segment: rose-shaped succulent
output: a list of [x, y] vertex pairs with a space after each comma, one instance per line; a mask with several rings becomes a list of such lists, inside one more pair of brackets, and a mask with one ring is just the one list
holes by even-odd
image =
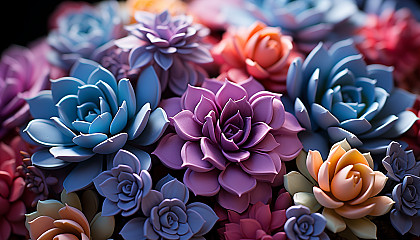
[[407, 107], [411, 107], [414, 102], [415, 96], [401, 89], [393, 87], [392, 68], [381, 65], [366, 65], [361, 54], [355, 48], [352, 40], [344, 40], [336, 43], [327, 50], [321, 43], [310, 53], [303, 63], [300, 58], [295, 59], [289, 69], [287, 81], [287, 93], [294, 107], [294, 114], [303, 127], [307, 130], [299, 136], [306, 151], [313, 149], [319, 150], [323, 157], [327, 156], [329, 145], [328, 140], [332, 143], [342, 140], [346, 138], [350, 145], [359, 149], [373, 154], [384, 153], [391, 140], [396, 138], [408, 130], [417, 119], [413, 113], [406, 110]]
[[[89, 194], [88, 191], [83, 193], [82, 198], [86, 201], [80, 200], [76, 193], [67, 194], [63, 192], [61, 198], [62, 202], [53, 199], [38, 202], [36, 211], [26, 215], [26, 226], [29, 231], [31, 239], [37, 240], [46, 239], [79, 239], [84, 240], [95, 239], [102, 240], [109, 239], [113, 233], [115, 225], [115, 221], [113, 216], [109, 217], [102, 216], [100, 212], [96, 214], [97, 208], [97, 202], [92, 205], [92, 199], [95, 199], [95, 195]], [[87, 209], [82, 210], [82, 206]]]
[[202, 87], [189, 86], [181, 98], [173, 98], [162, 102], [162, 107], [167, 111], [176, 133], [170, 133], [163, 137], [154, 153], [164, 164], [173, 169], [187, 168], [184, 175], [184, 182], [196, 195], [211, 196], [218, 194], [218, 201], [224, 208], [242, 212], [247, 208], [250, 202], [255, 203], [259, 201], [266, 203], [271, 196], [271, 189], [270, 184], [281, 184], [285, 168], [283, 161], [291, 160], [298, 155], [302, 147], [297, 137], [297, 133], [302, 130], [293, 115], [285, 111], [279, 94], [263, 91], [263, 87], [255, 79], [250, 78], [238, 84], [228, 81], [206, 80]]
[[[102, 171], [102, 161], [89, 158], [102, 158], [98, 154], [111, 154], [122, 148], [129, 141], [133, 144], [144, 146], [152, 144], [159, 139], [169, 122], [166, 117], [166, 113], [160, 108], [156, 108], [160, 98], [159, 81], [152, 67], [146, 68], [140, 75], [135, 91], [128, 79], [122, 79], [118, 82], [110, 72], [95, 62], [81, 58], [73, 67], [69, 77], [65, 77], [51, 81], [51, 90], [45, 91], [33, 98], [28, 100], [34, 118], [23, 131], [35, 142], [49, 148], [34, 153], [31, 158], [33, 164], [37, 166], [50, 169], [63, 167], [71, 163], [79, 163], [85, 161], [84, 165], [75, 167], [64, 182], [64, 187], [70, 192], [78, 189], [76, 182], [83, 185], [81, 179], [87, 180], [83, 184], [90, 184], [92, 179]], [[86, 168], [91, 168], [89, 175], [84, 172]], [[73, 182], [70, 178], [75, 178]]]
[[150, 174], [145, 170], [137, 156], [125, 150], [119, 150], [113, 160], [113, 168], [103, 172], [96, 177], [93, 181], [99, 194], [105, 197], [103, 204], [102, 211], [102, 216], [111, 216], [119, 213], [123, 216], [130, 216], [137, 212], [140, 208], [142, 199], [148, 194], [152, 186], [152, 180]]
[[[357, 12], [357, 7], [353, 1], [347, 0], [338, 2], [333, 0], [279, 0], [243, 0], [238, 4], [224, 7], [223, 11], [228, 23], [239, 26], [250, 26], [254, 21], [258, 20], [270, 26], [280, 27], [285, 34], [292, 36], [294, 40], [303, 51], [309, 51], [320, 41], [324, 41], [329, 38], [333, 38], [333, 33], [337, 34], [338, 25], [344, 22], [352, 23], [348, 20], [351, 16]], [[352, 24], [346, 26], [346, 31], [350, 31]]]
[[[386, 214], [391, 208], [394, 203], [392, 199], [386, 196], [377, 196], [384, 188], [387, 178], [382, 172], [373, 170], [373, 160], [369, 153], [365, 154], [361, 154], [357, 149], [352, 149], [346, 140], [344, 140], [333, 145], [327, 159], [324, 161], [318, 151], [309, 151], [305, 159], [303, 159], [304, 154], [298, 157], [296, 163], [301, 173], [293, 171], [285, 175], [285, 187], [293, 197], [294, 201], [311, 209], [312, 212], [317, 212], [322, 206], [324, 208], [322, 213], [327, 220], [327, 228], [335, 233], [345, 230], [347, 226], [357, 237], [364, 238], [376, 238], [376, 225], [366, 218], [366, 216], [380, 216]], [[358, 228], [362, 225], [366, 226], [363, 228]]]
[[239, 28], [225, 33], [222, 40], [213, 48], [212, 52], [216, 61], [222, 65], [222, 71], [227, 71], [230, 69], [239, 69], [245, 72], [261, 82], [268, 90], [275, 92], [285, 92], [286, 88], [286, 84], [287, 70], [290, 64], [297, 55], [293, 50], [293, 46], [291, 37], [282, 35], [280, 28], [268, 27], [264, 24], [260, 22], [256, 22], [247, 28]]
[[287, 239], [286, 234], [284, 231], [284, 225], [286, 221], [286, 209], [291, 206], [292, 200], [289, 193], [288, 193], [283, 189], [281, 189], [278, 198], [272, 204], [272, 206], [261, 203], [263, 202], [258, 202], [250, 207], [246, 212], [239, 214], [234, 211], [228, 210], [227, 221], [222, 228], [218, 229], [222, 239], [231, 240], [241, 239], [264, 240], [283, 240]]
[[409, 174], [419, 176], [420, 174], [420, 162], [416, 162], [416, 160], [412, 150], [405, 151], [399, 143], [395, 142], [391, 142], [387, 149], [386, 155], [382, 162], [383, 165], [387, 171], [386, 175], [396, 182], [401, 182], [406, 174]]
[[287, 209], [286, 214], [287, 220], [284, 227], [286, 233], [288, 238], [292, 240], [314, 239], [329, 240], [328, 235], [324, 231], [327, 222], [323, 215], [319, 213], [313, 213], [306, 207], [302, 205], [294, 206]]
[[396, 11], [391, 8], [383, 11], [380, 15], [372, 14], [368, 16], [364, 24], [357, 32], [356, 36], [361, 38], [357, 45], [358, 49], [364, 54], [366, 62], [370, 64], [381, 64], [394, 67], [394, 78], [398, 86], [412, 92], [420, 93], [420, 86], [416, 82], [419, 75], [418, 69], [420, 65], [420, 44], [412, 39], [420, 39], [420, 24], [412, 15], [409, 9], [404, 8]]
[[151, 190], [147, 196], [143, 200], [141, 209], [146, 218], [135, 218], [127, 222], [120, 233], [124, 239], [160, 239], [164, 240], [169, 239], [204, 239], [203, 235], [210, 231], [218, 218], [212, 209], [203, 203], [197, 202], [187, 204], [189, 197], [188, 189], [179, 181], [170, 177], [166, 177], [156, 184], [158, 190]]
[[[76, 7], [72, 7], [74, 3], [63, 3], [71, 5], [71, 11], [64, 11], [57, 15], [54, 23], [52, 24], [53, 28], [48, 35], [48, 42], [52, 49], [48, 56], [49, 61], [54, 65], [66, 70], [70, 69], [73, 64], [80, 58], [90, 58], [97, 48], [114, 39], [121, 37], [122, 31], [122, 19], [119, 15], [119, 4], [115, 1], [104, 1], [95, 6], [86, 4]], [[66, 8], [58, 8], [57, 11]]]
[[30, 115], [29, 110], [29, 106], [25, 103], [25, 98], [29, 98], [34, 96], [48, 85], [49, 67], [45, 54], [48, 48], [43, 41], [34, 43], [30, 48], [15, 46], [10, 47], [3, 52], [0, 61], [0, 139], [4, 137], [7, 133], [15, 128], [25, 124], [29, 119]]
[[203, 42], [203, 38], [208, 35], [208, 29], [198, 24], [193, 23], [193, 17], [185, 15], [178, 15], [173, 17], [166, 11], [159, 14], [155, 14], [148, 12], [137, 11], [135, 15], [137, 23], [126, 27], [130, 34], [129, 36], [115, 41], [116, 45], [124, 49], [130, 49], [129, 61], [131, 69], [140, 68], [149, 64], [153, 64], [160, 76], [162, 91], [168, 87], [174, 93], [179, 96], [186, 90], [188, 84], [195, 85], [201, 83], [204, 77], [196, 64], [209, 63], [213, 61], [211, 54]]
[[23, 178], [16, 173], [16, 163], [17, 159], [13, 150], [9, 146], [2, 142], [0, 142], [0, 202], [1, 206], [0, 211], [0, 239], [4, 240], [8, 239], [13, 234], [26, 236], [27, 232], [24, 225], [26, 208], [23, 200], [23, 195], [25, 187], [25, 182]]
[[391, 210], [390, 217], [391, 223], [397, 231], [404, 235], [408, 232], [420, 237], [420, 221], [419, 223], [420, 215], [420, 177], [418, 176], [408, 174], [404, 178], [401, 183], [397, 184], [394, 188], [392, 192], [392, 198], [395, 202], [395, 209]]

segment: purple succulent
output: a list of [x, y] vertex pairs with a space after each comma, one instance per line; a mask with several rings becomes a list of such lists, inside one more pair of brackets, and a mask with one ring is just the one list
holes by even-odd
[[288, 219], [285, 224], [284, 228], [288, 238], [291, 240], [317, 239], [324, 240], [329, 240], [328, 235], [324, 231], [327, 221], [323, 215], [319, 213], [312, 213], [306, 206], [298, 205], [287, 208], [286, 215]]
[[49, 47], [44, 42], [40, 42], [29, 48], [18, 46], [13, 46], [7, 49], [2, 55], [0, 62], [0, 138], [4, 137], [9, 131], [24, 124], [30, 118], [29, 105], [25, 103], [25, 99], [36, 95], [48, 85], [48, 78], [50, 69], [47, 61], [45, 57], [45, 53]]
[[92, 59], [100, 64], [105, 68], [109, 70], [117, 79], [128, 78], [131, 82], [136, 82], [139, 75], [140, 69], [131, 69], [129, 65], [129, 50], [124, 49], [117, 47], [113, 41], [112, 41], [97, 49], [92, 57]]
[[412, 150], [405, 151], [399, 143], [394, 141], [390, 143], [387, 149], [386, 156], [382, 161], [382, 163], [388, 173], [386, 175], [396, 182], [401, 182], [406, 174], [410, 174], [418, 176], [420, 175], [420, 162], [417, 162], [414, 155]]
[[31, 204], [32, 207], [36, 206], [37, 202], [40, 200], [47, 200], [50, 196], [50, 192], [59, 193], [63, 190], [62, 183], [62, 179], [54, 175], [50, 172], [47, 172], [32, 165], [32, 163], [30, 159], [30, 155], [25, 152], [22, 152], [23, 160], [23, 164], [18, 167], [18, 171], [24, 175], [25, 183], [27, 188], [35, 194], [35, 198], [33, 200]]
[[134, 15], [137, 23], [126, 27], [130, 35], [115, 42], [119, 47], [126, 49], [130, 49], [129, 62], [132, 69], [140, 68], [149, 64], [153, 64], [155, 68], [159, 68], [171, 74], [161, 74], [161, 83], [163, 91], [168, 86], [173, 93], [180, 95], [186, 90], [188, 84], [197, 85], [203, 78], [200, 74], [196, 73], [200, 69], [194, 64], [182, 64], [186, 62], [199, 64], [206, 63], [211, 63], [213, 59], [208, 49], [202, 39], [208, 35], [209, 30], [201, 25], [193, 23], [192, 16], [180, 15], [172, 17], [167, 11], [157, 14], [140, 11]]
[[203, 235], [210, 231], [218, 218], [214, 211], [208, 206], [202, 203], [198, 202], [187, 204], [189, 197], [189, 192], [185, 185], [172, 177], [166, 177], [157, 183], [157, 190], [151, 190], [149, 194], [144, 198], [141, 209], [146, 218], [141, 217], [130, 220], [123, 228], [120, 233], [124, 239], [138, 239], [142, 240], [149, 239], [179, 239], [183, 240], [194, 239], [204, 239]]
[[229, 81], [224, 82], [212, 80], [205, 81], [202, 88], [190, 86], [181, 98], [174, 98], [162, 101], [163, 107], [170, 117], [171, 125], [175, 128], [175, 133], [170, 133], [163, 137], [154, 153], [167, 166], [173, 169], [186, 169], [184, 176], [184, 182], [196, 195], [211, 196], [218, 194], [218, 201], [224, 208], [242, 212], [252, 203], [259, 201], [266, 203], [271, 196], [271, 184], [281, 184], [285, 170], [284, 161], [291, 160], [298, 155], [302, 147], [297, 135], [302, 129], [293, 115], [285, 111], [279, 94], [263, 91], [263, 86], [251, 78], [239, 85]]
[[141, 170], [142, 168], [141, 163], [137, 156], [130, 152], [125, 150], [119, 150], [113, 160], [113, 165], [112, 169], [103, 172], [96, 177], [93, 181], [99, 194], [105, 197], [103, 204], [102, 211], [102, 216], [112, 216], [121, 213], [122, 216], [129, 216], [135, 214], [140, 208], [142, 200], [150, 191], [152, 186], [152, 180], [150, 174], [145, 170]]
[[413, 175], [406, 175], [401, 183], [397, 184], [394, 188], [392, 192], [392, 198], [395, 202], [394, 209], [391, 211], [390, 216], [391, 223], [397, 231], [404, 235], [408, 232], [420, 237], [420, 177]]

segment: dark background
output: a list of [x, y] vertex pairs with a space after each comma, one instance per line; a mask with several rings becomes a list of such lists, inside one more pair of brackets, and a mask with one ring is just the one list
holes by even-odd
[[[51, 14], [62, 1], [58, 0], [5, 0], [0, 8], [0, 28], [1, 46], [0, 53], [4, 51], [8, 47], [13, 44], [25, 46], [32, 41], [47, 35], [48, 31], [47, 23]], [[85, 0], [82, 2], [87, 2], [92, 3], [99, 2], [99, 0]]]

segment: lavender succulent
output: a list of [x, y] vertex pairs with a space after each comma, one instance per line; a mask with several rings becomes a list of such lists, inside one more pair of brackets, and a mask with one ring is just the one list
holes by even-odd
[[161, 76], [161, 83], [163, 91], [168, 86], [174, 94], [181, 95], [186, 89], [188, 84], [195, 85], [203, 78], [191, 71], [197, 72], [196, 65], [185, 65], [180, 63], [187, 62], [198, 64], [207, 63], [214, 61], [210, 53], [202, 39], [208, 35], [209, 30], [198, 24], [194, 24], [192, 16], [180, 15], [173, 17], [166, 11], [159, 14], [155, 14], [139, 11], [134, 15], [137, 23], [126, 27], [130, 35], [116, 41], [117, 46], [126, 49], [130, 49], [129, 62], [132, 69], [144, 67], [149, 64], [153, 64], [156, 69], [161, 69], [171, 74]]
[[387, 172], [386, 175], [395, 181], [400, 182], [402, 181], [406, 174], [410, 174], [418, 176], [420, 175], [420, 162], [416, 162], [416, 160], [412, 150], [405, 151], [399, 143], [394, 141], [390, 143], [387, 149], [386, 155], [382, 162]]
[[150, 175], [146, 170], [142, 170], [143, 165], [137, 156], [125, 150], [119, 150], [113, 160], [113, 165], [112, 169], [103, 172], [94, 179], [93, 181], [99, 194], [105, 197], [103, 204], [102, 211], [102, 216], [111, 216], [120, 213], [124, 216], [129, 216], [135, 214], [140, 208], [143, 197], [147, 195], [151, 189], [152, 185], [152, 180]]
[[319, 213], [313, 213], [306, 207], [302, 205], [299, 205], [290, 207], [286, 210], [286, 216], [288, 219], [285, 224], [284, 228], [288, 238], [292, 240], [314, 239], [329, 240], [328, 235], [324, 231], [327, 221], [323, 215]]
[[390, 217], [391, 223], [397, 231], [398, 231], [402, 234], [409, 232], [417, 236], [420, 236], [420, 177], [413, 175], [406, 175], [401, 183], [397, 184], [394, 188], [392, 192], [392, 198], [395, 202], [395, 209], [391, 210]]

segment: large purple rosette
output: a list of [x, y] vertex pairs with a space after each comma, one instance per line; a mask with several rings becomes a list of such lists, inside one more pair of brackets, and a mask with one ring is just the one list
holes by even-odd
[[162, 101], [162, 105], [170, 117], [171, 125], [175, 128], [175, 133], [170, 133], [163, 137], [154, 153], [167, 166], [173, 169], [186, 169], [184, 176], [184, 182], [196, 195], [211, 196], [218, 195], [218, 201], [224, 208], [241, 212], [245, 211], [249, 204], [260, 201], [267, 203], [271, 196], [271, 184], [278, 185], [282, 183], [285, 167], [283, 161], [287, 161], [296, 157], [303, 148], [296, 134], [303, 130], [293, 115], [285, 111], [279, 94], [263, 91], [263, 87], [251, 78], [239, 85], [226, 80], [224, 83], [220, 81], [208, 80], [200, 87], [189, 86], [181, 98], [174, 98]]

